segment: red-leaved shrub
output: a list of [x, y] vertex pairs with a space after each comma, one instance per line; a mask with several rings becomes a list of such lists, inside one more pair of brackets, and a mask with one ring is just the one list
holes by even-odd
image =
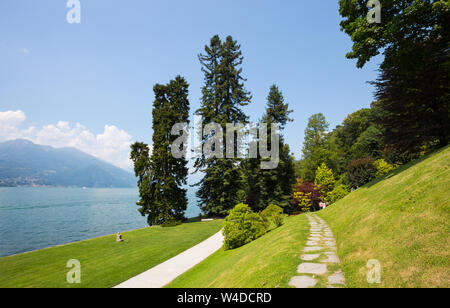
[[298, 180], [297, 186], [294, 186], [294, 196], [291, 202], [292, 209], [292, 213], [298, 213], [303, 211], [301, 207], [301, 202], [295, 196], [299, 195], [299, 193], [305, 197], [309, 199], [309, 202], [311, 206], [311, 210], [316, 211], [320, 209], [319, 205], [325, 193], [325, 187], [316, 185], [314, 183], [308, 182], [303, 182], [302, 180]]
[[377, 169], [374, 163], [374, 159], [371, 156], [364, 158], [351, 161], [347, 166], [347, 170], [346, 172], [348, 181], [353, 188], [359, 187], [364, 185], [368, 183], [376, 177]]

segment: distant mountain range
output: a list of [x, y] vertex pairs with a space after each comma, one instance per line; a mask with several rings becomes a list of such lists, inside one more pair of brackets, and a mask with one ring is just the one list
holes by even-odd
[[50, 186], [73, 187], [103, 188], [110, 187], [118, 188], [125, 187], [136, 187], [136, 180], [134, 175], [126, 171], [78, 150], [73, 148], [64, 148], [58, 149], [47, 146], [38, 145], [26, 140], [16, 140], [0, 143], [0, 186], [6, 186], [10, 187], [19, 186]]

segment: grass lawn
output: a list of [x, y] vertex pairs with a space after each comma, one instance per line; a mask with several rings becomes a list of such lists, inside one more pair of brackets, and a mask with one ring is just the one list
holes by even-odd
[[[201, 242], [219, 231], [222, 227], [222, 221], [188, 223], [172, 228], [154, 227], [123, 233], [124, 242], [116, 244], [114, 235], [41, 250], [0, 259], [0, 288], [17, 287], [31, 288], [36, 287], [50, 288], [89, 287], [99, 288], [112, 287], [163, 262], [168, 259]], [[81, 284], [67, 284], [66, 275], [69, 270], [66, 265], [70, 259], [78, 259], [81, 263]]]
[[[450, 168], [450, 147], [425, 158], [402, 167], [392, 173], [361, 188], [325, 210], [318, 213], [332, 229], [337, 239], [338, 252], [347, 282], [348, 287], [450, 287]], [[367, 271], [366, 264], [371, 259], [377, 259], [381, 264], [381, 284], [368, 284], [366, 277]]]
[[167, 286], [171, 288], [264, 288], [287, 287], [291, 277], [296, 275], [296, 270], [300, 262], [300, 256], [309, 234], [309, 226], [305, 215], [286, 218], [283, 226], [268, 233], [262, 237], [238, 249], [227, 251], [220, 250], [187, 272], [180, 276]]

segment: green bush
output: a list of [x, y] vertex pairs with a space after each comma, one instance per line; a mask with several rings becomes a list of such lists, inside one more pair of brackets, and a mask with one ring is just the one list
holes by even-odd
[[379, 159], [374, 162], [374, 164], [377, 170], [376, 176], [378, 177], [389, 173], [390, 172], [398, 168], [399, 166], [395, 164], [391, 164], [387, 162], [383, 159]]
[[266, 229], [264, 221], [262, 217], [252, 211], [248, 205], [242, 203], [235, 206], [235, 207], [225, 219], [223, 233], [225, 238], [224, 243], [224, 249], [227, 250], [238, 248], [260, 237], [266, 233]]
[[338, 185], [332, 190], [334, 191], [332, 191], [328, 193], [328, 201], [332, 204], [338, 201], [350, 193], [348, 186], [341, 184]]
[[356, 188], [364, 185], [368, 183], [373, 180], [376, 176], [377, 170], [374, 164], [374, 160], [370, 156], [365, 158], [351, 161], [347, 167], [346, 175], [351, 187]]
[[282, 213], [280, 214], [276, 214], [272, 216], [273, 221], [277, 228], [282, 226], [284, 222], [284, 214]]
[[283, 209], [280, 207], [276, 205], [272, 204], [270, 204], [266, 209], [262, 211], [261, 216], [266, 224], [266, 228], [268, 228], [270, 221], [274, 223], [276, 227], [280, 227], [283, 223], [284, 219]]
[[177, 220], [173, 218], [171, 218], [167, 220], [160, 226], [164, 228], [170, 227], [174, 227], [182, 224], [182, 221]]

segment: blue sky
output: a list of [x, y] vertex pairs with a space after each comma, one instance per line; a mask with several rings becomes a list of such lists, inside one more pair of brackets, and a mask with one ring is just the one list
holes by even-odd
[[151, 143], [151, 107], [153, 99], [152, 87], [156, 83], [165, 83], [179, 74], [185, 77], [190, 84], [190, 99], [193, 112], [199, 105], [203, 77], [197, 57], [212, 36], [218, 34], [223, 38], [230, 34], [241, 44], [244, 56], [243, 75], [247, 78], [246, 87], [253, 94], [253, 101], [244, 111], [256, 122], [262, 115], [270, 85], [277, 83], [294, 112], [292, 116], [296, 121], [286, 126], [285, 137], [296, 157], [300, 158], [304, 131], [309, 116], [322, 111], [332, 127], [342, 122], [346, 115], [361, 108], [368, 107], [373, 99], [373, 88], [365, 82], [376, 79], [379, 59], [372, 60], [364, 69], [357, 69], [354, 60], [345, 59], [345, 55], [351, 48], [350, 38], [340, 31], [337, 1], [271, 0], [184, 1], [180, 0], [155, 1], [81, 0], [81, 24], [69, 24], [66, 20], [66, 0], [1, 0], [0, 5], [0, 117], [0, 141], [21, 137], [56, 146], [74, 146], [125, 168], [126, 148], [130, 141], [143, 141]]

